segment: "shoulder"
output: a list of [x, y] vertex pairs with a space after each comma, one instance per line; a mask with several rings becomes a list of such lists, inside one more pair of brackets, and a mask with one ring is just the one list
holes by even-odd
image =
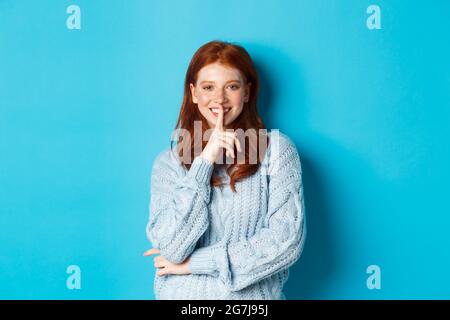
[[270, 140], [269, 141], [267, 161], [268, 166], [270, 171], [279, 171], [284, 168], [289, 167], [292, 169], [297, 169], [301, 172], [300, 156], [296, 146], [292, 139], [289, 136], [278, 130], [271, 130], [268, 134]]
[[275, 130], [271, 130], [268, 134], [268, 135], [270, 139], [269, 149], [273, 155], [276, 152], [281, 151], [281, 152], [289, 150], [297, 152], [296, 146], [295, 145], [293, 141], [289, 136], [277, 129]]
[[152, 175], [159, 174], [160, 172], [164, 172], [169, 174], [172, 173], [176, 174], [184, 170], [184, 168], [177, 154], [175, 148], [169, 147], [160, 152], [155, 158], [153, 164], [152, 171]]

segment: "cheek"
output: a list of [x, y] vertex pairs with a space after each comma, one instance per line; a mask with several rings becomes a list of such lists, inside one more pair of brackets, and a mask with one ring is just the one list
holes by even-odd
[[206, 95], [199, 95], [198, 98], [198, 102], [200, 106], [207, 106], [210, 100], [208, 96]]
[[231, 95], [230, 100], [231, 100], [233, 105], [238, 107], [241, 108], [244, 102], [244, 95], [240, 93], [236, 93], [236, 94]]
[[229, 117], [233, 119], [229, 119], [232, 121], [238, 117], [242, 112], [244, 107], [242, 103], [236, 103], [235, 106], [232, 111]]

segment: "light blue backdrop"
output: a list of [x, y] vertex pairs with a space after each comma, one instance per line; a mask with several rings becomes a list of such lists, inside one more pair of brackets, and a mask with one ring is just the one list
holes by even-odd
[[[450, 80], [449, 1], [332, 1], [328, 0], [300, 1], [196, 1], [29, 1], [1, 0], [0, 11], [0, 299], [153, 299], [153, 261], [141, 255], [150, 246], [145, 236], [148, 208], [151, 166], [156, 155], [167, 146], [178, 115], [185, 72], [193, 53], [203, 44], [215, 38], [242, 44], [254, 58], [261, 76], [260, 111], [268, 127], [280, 129], [295, 141], [302, 159], [306, 209], [308, 217], [308, 237], [302, 257], [292, 270], [285, 292], [289, 299], [365, 299], [450, 298], [449, 210], [450, 152]], [[73, 3], [81, 8], [81, 29], [68, 30], [66, 8]], [[68, 265], [81, 267], [81, 290], [69, 290], [66, 286]], [[373, 3], [381, 8], [381, 29], [368, 29], [366, 8]], [[381, 267], [381, 289], [369, 290], [366, 285], [368, 265]]]

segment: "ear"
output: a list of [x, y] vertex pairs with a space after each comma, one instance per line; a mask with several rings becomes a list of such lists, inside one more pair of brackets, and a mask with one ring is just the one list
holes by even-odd
[[250, 82], [247, 84], [245, 96], [244, 99], [244, 101], [247, 102], [249, 101], [250, 94], [250, 90], [251, 84]]
[[190, 85], [191, 94], [193, 102], [193, 103], [197, 104], [198, 102], [198, 100], [196, 96], [195, 89], [194, 85], [191, 82]]

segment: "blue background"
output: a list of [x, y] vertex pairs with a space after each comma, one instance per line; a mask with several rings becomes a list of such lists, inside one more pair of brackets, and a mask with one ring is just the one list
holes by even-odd
[[[203, 44], [216, 38], [245, 46], [257, 64], [262, 84], [259, 108], [267, 127], [279, 129], [295, 141], [302, 159], [308, 236], [303, 254], [292, 270], [285, 292], [288, 299], [383, 299], [450, 298], [449, 214], [450, 148], [450, 82], [449, 1], [329, 1], [236, 1], [28, 1], [0, 0], [0, 299], [153, 299], [153, 259], [141, 256], [150, 246], [146, 238], [151, 166], [156, 155], [168, 145], [181, 105], [183, 78], [192, 55]], [[66, 289], [66, 268], [73, 264], [81, 267], [81, 290]], [[66, 8], [73, 3], [81, 7], [81, 30], [68, 30]], [[381, 30], [368, 30], [366, 8], [373, 3], [381, 7]], [[366, 268], [373, 263], [381, 268], [381, 290], [368, 290]]]

